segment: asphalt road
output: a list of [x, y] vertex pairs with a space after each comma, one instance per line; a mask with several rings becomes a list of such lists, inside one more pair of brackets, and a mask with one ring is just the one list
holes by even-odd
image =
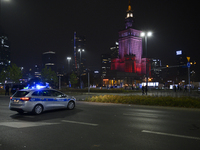
[[77, 101], [76, 109], [72, 110], [59, 110], [46, 112], [40, 115], [24, 114], [20, 116], [17, 112], [11, 111], [8, 108], [9, 97], [0, 96], [0, 150], [21, 150], [25, 149], [30, 150], [97, 150], [174, 150], [186, 150], [190, 149], [195, 150], [200, 150], [200, 110], [194, 109], [173, 108], [131, 105], [95, 103], [81, 101]]

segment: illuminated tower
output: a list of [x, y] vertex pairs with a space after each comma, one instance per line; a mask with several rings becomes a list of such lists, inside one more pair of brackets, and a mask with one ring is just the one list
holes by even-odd
[[[74, 32], [74, 40], [73, 38], [74, 46], [74, 57], [73, 61], [74, 60], [73, 64], [74, 68], [74, 72], [78, 73], [79, 70], [79, 74], [81, 71], [82, 75], [84, 73], [85, 75], [86, 69], [86, 65], [85, 67], [86, 62], [85, 55], [83, 51], [84, 49], [85, 51], [86, 44], [86, 40], [85, 36], [77, 36], [76, 32]], [[80, 52], [81, 51], [83, 52]]]
[[134, 19], [133, 11], [132, 11], [131, 7], [130, 0], [129, 1], [128, 10], [127, 11], [127, 15], [125, 19], [125, 27], [126, 29], [130, 27], [133, 27]]
[[[149, 63], [149, 59], [145, 58], [142, 58], [142, 39], [140, 36], [142, 31], [134, 29], [134, 18], [133, 11], [131, 7], [130, 0], [129, 0], [128, 9], [126, 12], [125, 22], [125, 26], [124, 30], [120, 31], [119, 32], [119, 39], [118, 41], [119, 45], [118, 58], [117, 56], [111, 57], [111, 66], [110, 71], [107, 71], [105, 76], [103, 78], [103, 83], [106, 85], [110, 84], [108, 85], [114, 86], [112, 85], [117, 85], [121, 87], [130, 85], [135, 86], [139, 83], [139, 79], [140, 81], [142, 76], [146, 73], [146, 63]], [[149, 66], [149, 70], [151, 70], [150, 65], [147, 66]], [[111, 54], [113, 54], [113, 51], [111, 51]]]
[[[130, 0], [129, 1], [128, 9], [127, 11], [127, 15], [125, 19], [125, 30], [119, 31], [119, 58], [121, 63], [120, 71], [131, 72], [138, 73], [136, 74], [141, 74], [141, 69], [142, 51], [142, 39], [140, 36], [141, 31], [134, 29], [133, 30], [134, 17], [133, 12], [131, 8]], [[129, 65], [127, 66], [123, 66], [126, 65], [127, 64]], [[125, 64], [123, 65], [122, 64], [123, 62]], [[128, 63], [126, 61], [127, 58]], [[122, 69], [124, 68], [125, 70]]]

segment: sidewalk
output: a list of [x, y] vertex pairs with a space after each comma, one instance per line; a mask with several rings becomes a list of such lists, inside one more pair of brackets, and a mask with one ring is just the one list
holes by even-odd
[[[177, 91], [179, 92], [169, 91], [150, 91], [147, 93], [147, 96], [163, 96], [166, 97], [164, 96], [180, 97], [190, 96], [192, 97], [199, 98], [200, 100], [200, 94], [194, 92], [188, 93], [190, 92], [183, 92]], [[134, 95], [138, 95], [142, 96], [142, 92], [143, 91], [137, 91], [139, 92], [125, 93], [95, 93], [91, 92], [79, 93], [81, 94], [76, 93], [74, 96], [73, 93], [66, 93], [69, 95], [76, 97], [77, 100], [83, 100], [88, 97], [96, 96], [105, 95], [118, 95], [123, 96]], [[144, 95], [143, 96], [146, 96], [146, 94]]]

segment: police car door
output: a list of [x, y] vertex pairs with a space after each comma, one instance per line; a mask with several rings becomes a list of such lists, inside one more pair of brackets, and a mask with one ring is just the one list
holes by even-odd
[[32, 98], [34, 98], [36, 103], [35, 102], [35, 106], [37, 104], [42, 104], [45, 110], [48, 110], [53, 109], [53, 100], [55, 100], [50, 98], [50, 92], [49, 94], [48, 90], [39, 90], [35, 91], [32, 95]]
[[59, 92], [60, 91], [51, 90], [51, 96], [54, 97], [55, 101], [54, 100], [54, 105], [58, 108], [67, 107], [67, 100], [63, 93]]
[[43, 102], [44, 100], [44, 106], [46, 110], [55, 109], [55, 107], [56, 107], [54, 103], [56, 100], [55, 98], [51, 96], [51, 91], [49, 90], [41, 90], [42, 95], [41, 98]]

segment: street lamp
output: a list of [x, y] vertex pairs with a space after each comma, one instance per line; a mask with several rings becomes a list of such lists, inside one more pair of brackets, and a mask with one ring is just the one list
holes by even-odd
[[80, 80], [80, 87], [82, 90], [81, 77], [81, 53], [85, 51], [84, 49], [78, 49], [78, 51], [80, 54], [79, 66], [79, 70]]
[[81, 66], [81, 53], [85, 51], [84, 49], [78, 49], [78, 51], [80, 54], [80, 55], [79, 68], [80, 70]]
[[67, 57], [68, 63], [68, 72], [70, 72], [70, 63], [71, 57]]
[[146, 94], [147, 96], [148, 82], [148, 70], [147, 66], [148, 68], [147, 63], [147, 37], [148, 37], [152, 36], [152, 32], [141, 32], [140, 36], [143, 37], [145, 37], [145, 44], [146, 58]]

